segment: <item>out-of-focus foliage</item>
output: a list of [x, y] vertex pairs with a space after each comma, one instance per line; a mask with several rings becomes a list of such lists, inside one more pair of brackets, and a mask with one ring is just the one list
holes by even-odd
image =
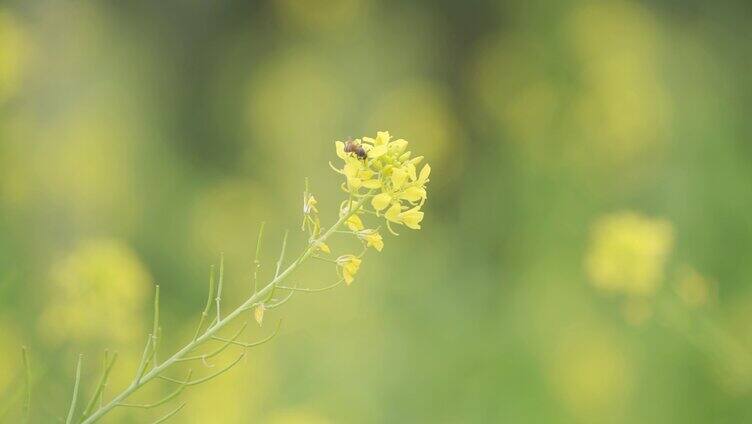
[[[337, 219], [340, 177], [331, 173], [332, 141], [387, 130], [406, 139], [434, 168], [421, 232], [405, 232], [393, 243], [383, 227], [384, 249], [359, 266], [356, 284], [325, 294], [296, 297], [281, 310], [267, 311], [263, 327], [250, 334], [262, 338], [282, 315], [286, 318], [276, 340], [251, 351], [235, 371], [180, 395], [188, 403], [175, 422], [364, 423], [390, 422], [657, 423], [748, 422], [752, 420], [752, 127], [748, 112], [752, 103], [752, 9], [747, 2], [589, 0], [545, 1], [401, 2], [374, 0], [231, 2], [60, 2], [11, 0], [0, 3], [0, 421], [19, 417], [20, 344], [30, 346], [35, 384], [34, 422], [53, 422], [66, 411], [77, 352], [85, 353], [83, 394], [88, 397], [106, 346], [122, 353], [107, 393], [127, 384], [148, 331], [152, 284], [161, 284], [164, 349], [172, 349], [192, 336], [205, 296], [208, 267], [224, 251], [228, 308], [249, 293], [258, 225], [267, 222], [260, 277], [271, 277], [283, 230], [292, 229], [289, 246], [300, 246], [301, 194], [308, 176], [324, 226]], [[332, 282], [332, 264], [305, 264], [306, 284]], [[110, 422], [135, 423], [167, 411], [117, 411]], [[169, 388], [156, 383], [134, 400], [154, 400]]]

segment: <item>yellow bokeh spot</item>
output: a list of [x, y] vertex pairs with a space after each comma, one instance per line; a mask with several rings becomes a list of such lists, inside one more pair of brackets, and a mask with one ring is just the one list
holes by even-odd
[[[265, 394], [270, 388], [266, 368], [270, 365], [265, 354], [259, 351], [253, 350], [251, 355], [253, 359], [243, 360], [230, 371], [205, 384], [189, 388], [184, 396], [188, 405], [179, 415], [179, 422], [191, 424], [212, 424], [261, 422], [251, 418], [256, 414], [260, 401], [264, 400]], [[228, 349], [225, 354], [213, 359], [212, 363], [216, 364], [215, 369], [232, 361], [237, 358], [238, 350]], [[214, 370], [205, 370], [203, 374], [209, 374]]]
[[2, 102], [17, 91], [19, 88], [29, 47], [28, 40], [20, 23], [14, 16], [7, 11], [0, 9], [0, 102]]
[[626, 322], [633, 325], [642, 325], [652, 317], [654, 312], [654, 308], [651, 302], [644, 298], [640, 297], [634, 298], [634, 297], [626, 300], [622, 306], [621, 311]]
[[45, 297], [48, 301], [40, 320], [40, 330], [47, 339], [53, 342], [73, 341], [77, 342], [110, 343], [114, 347], [139, 343], [145, 340], [142, 336], [144, 332], [143, 312], [148, 297], [151, 292], [151, 279], [145, 267], [131, 247], [119, 241], [102, 239], [82, 242], [72, 251], [54, 263], [49, 274], [49, 294]]
[[[445, 89], [438, 85], [426, 82], [413, 82], [404, 84], [386, 93], [377, 100], [369, 122], [372, 128], [389, 128], [390, 132], [410, 141], [411, 144], [420, 146], [420, 154], [425, 155], [432, 164], [436, 164], [445, 172], [461, 172], [461, 163], [457, 154], [460, 150], [461, 136], [455, 112], [451, 106]], [[451, 161], [452, 166], [443, 166], [447, 161]]]
[[309, 29], [322, 32], [341, 31], [344, 26], [350, 26], [355, 22], [359, 21], [369, 7], [370, 0], [311, 0], [307, 1], [289, 0], [276, 0], [277, 11], [285, 21], [298, 27]]
[[290, 166], [290, 160], [300, 163], [305, 159], [316, 160], [309, 155], [319, 154], [324, 162], [325, 149], [320, 148], [325, 140], [329, 140], [332, 134], [337, 134], [346, 111], [345, 100], [346, 89], [337, 79], [336, 69], [316, 56], [302, 51], [288, 51], [270, 59], [254, 76], [250, 82], [247, 94], [248, 104], [249, 128], [253, 136], [264, 146], [269, 149], [270, 156]]
[[679, 298], [689, 307], [694, 308], [706, 306], [714, 295], [713, 284], [699, 273], [693, 268], [685, 265], [679, 272], [679, 277], [675, 287], [676, 292]]
[[619, 407], [623, 406], [632, 389], [633, 366], [623, 344], [604, 330], [578, 327], [567, 332], [557, 341], [550, 358], [548, 376], [553, 390], [558, 397], [578, 419], [578, 422], [611, 422], [619, 413]]
[[195, 201], [192, 213], [192, 230], [197, 246], [202, 246], [202, 251], [215, 253], [225, 251], [227, 263], [243, 263], [249, 256], [256, 245], [248, 241], [256, 239], [259, 225], [264, 219], [274, 215], [272, 207], [274, 200], [272, 196], [259, 185], [251, 181], [239, 179], [227, 179], [206, 188], [200, 192]]
[[[648, 12], [633, 2], [602, 2], [589, 4], [578, 9], [571, 15], [567, 26], [569, 39], [581, 64], [581, 87], [571, 109], [574, 114], [574, 123], [579, 129], [584, 140], [612, 162], [622, 162], [633, 158], [665, 139], [670, 115], [670, 103], [666, 89], [659, 77], [660, 39], [655, 22]], [[592, 155], [583, 149], [582, 154]]]
[[593, 285], [604, 290], [635, 295], [652, 295], [664, 278], [664, 267], [673, 246], [673, 227], [668, 221], [648, 218], [633, 212], [621, 212], [602, 217], [592, 226], [590, 243], [585, 258], [585, 268]]
[[470, 86], [481, 108], [499, 123], [512, 142], [524, 145], [530, 149], [536, 149], [542, 155], [551, 150], [544, 147], [548, 141], [546, 134], [552, 131], [552, 126], [557, 116], [561, 95], [554, 83], [545, 73], [542, 58], [546, 57], [544, 47], [530, 38], [516, 37], [505, 34], [490, 38], [480, 43], [476, 50], [468, 75]]

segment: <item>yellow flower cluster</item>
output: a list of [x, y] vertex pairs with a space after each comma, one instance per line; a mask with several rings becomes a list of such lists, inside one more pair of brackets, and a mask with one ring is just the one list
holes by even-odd
[[[383, 213], [388, 225], [392, 223], [404, 225], [412, 229], [419, 229], [424, 215], [421, 209], [427, 197], [426, 189], [431, 169], [428, 164], [424, 165], [418, 174], [417, 166], [423, 160], [423, 156], [411, 157], [412, 153], [407, 150], [408, 142], [403, 139], [392, 140], [389, 132], [378, 132], [376, 138], [365, 137], [345, 143], [340, 141], [335, 142], [337, 155], [345, 162], [343, 168], [334, 170], [346, 176], [347, 182], [342, 186], [345, 191], [356, 197], [362, 195], [362, 190], [374, 190], [379, 192], [371, 199], [371, 205], [378, 214]], [[348, 151], [348, 145], [362, 148], [365, 153], [365, 158]]]
[[[403, 225], [412, 229], [420, 229], [424, 214], [421, 209], [427, 198], [426, 185], [429, 181], [431, 169], [426, 163], [418, 172], [417, 166], [424, 160], [422, 156], [412, 157], [412, 153], [407, 150], [408, 142], [403, 139], [392, 140], [389, 132], [378, 132], [375, 138], [366, 137], [345, 142], [335, 141], [336, 154], [343, 162], [342, 168], [331, 167], [346, 178], [342, 188], [350, 197], [340, 205], [340, 217], [347, 218], [344, 223], [352, 234], [363, 243], [366, 249], [371, 247], [380, 252], [384, 246], [383, 238], [377, 229], [366, 228], [360, 216], [368, 212], [385, 218], [387, 227], [394, 234], [391, 224]], [[361, 265], [361, 255], [346, 254], [338, 257], [335, 262], [344, 281], [349, 285], [353, 280]], [[304, 198], [304, 215], [311, 217], [315, 216], [315, 199], [307, 193]], [[316, 218], [307, 218], [314, 238], [318, 227]], [[316, 246], [321, 252], [330, 253], [328, 245]], [[356, 201], [361, 206], [351, 214], [351, 209]], [[367, 210], [369, 204], [374, 210]]]

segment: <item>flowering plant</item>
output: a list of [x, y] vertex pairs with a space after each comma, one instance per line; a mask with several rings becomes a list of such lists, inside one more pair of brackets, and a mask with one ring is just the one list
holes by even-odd
[[[368, 216], [385, 221], [387, 230], [396, 235], [393, 226], [403, 225], [411, 229], [420, 229], [424, 214], [421, 210], [427, 198], [426, 187], [431, 168], [425, 164], [418, 173], [417, 167], [423, 160], [422, 156], [413, 157], [407, 149], [408, 142], [402, 139], [392, 140], [388, 132], [379, 132], [376, 137], [335, 143], [336, 153], [343, 163], [340, 169], [329, 163], [335, 171], [346, 178], [341, 187], [346, 196], [338, 208], [338, 219], [330, 227], [324, 227], [320, 218], [317, 198], [309, 191], [307, 180], [302, 203], [302, 230], [308, 233], [308, 241], [298, 256], [286, 265], [287, 237], [285, 233], [273, 278], [264, 286], [258, 284], [259, 259], [264, 227], [262, 223], [258, 236], [253, 284], [249, 296], [237, 307], [226, 314], [222, 314], [222, 296], [224, 280], [224, 266], [221, 260], [217, 278], [212, 267], [206, 304], [199, 318], [197, 327], [191, 340], [175, 352], [163, 357], [159, 351], [162, 338], [159, 303], [159, 286], [156, 287], [152, 329], [146, 340], [141, 359], [131, 383], [106, 402], [102, 394], [118, 355], [106, 353], [102, 374], [90, 398], [78, 413], [82, 365], [82, 355], [77, 361], [72, 398], [65, 423], [94, 423], [116, 408], [134, 408], [151, 409], [161, 407], [176, 398], [186, 388], [206, 382], [234, 367], [246, 355], [247, 349], [265, 343], [276, 335], [277, 331], [259, 341], [245, 342], [240, 340], [250, 317], [262, 326], [266, 311], [280, 307], [297, 292], [320, 292], [353, 282], [362, 264], [362, 258], [368, 249], [382, 250], [385, 244], [379, 227], [367, 226]], [[338, 280], [333, 284], [316, 288], [282, 284], [308, 258], [320, 259], [335, 264]], [[206, 362], [233, 346], [242, 348], [242, 352], [226, 366], [205, 376], [194, 377], [193, 369], [188, 369], [184, 378], [168, 376], [168, 372], [174, 372], [180, 364], [197, 364], [199, 369], [212, 367]], [[129, 401], [133, 394], [152, 380], [160, 380], [175, 385], [174, 391], [162, 399], [151, 403], [141, 404]], [[328, 239], [335, 233], [349, 234], [362, 244], [363, 250], [358, 253], [346, 252], [333, 258]], [[29, 358], [25, 347], [22, 355], [26, 373], [26, 395], [23, 406], [23, 413], [28, 421], [31, 401]], [[230, 323], [244, 320], [239, 330], [229, 336], [219, 335]], [[162, 423], [177, 414], [186, 404], [182, 403], [156, 420]], [[198, 347], [217, 344], [209, 353], [197, 354]], [[214, 317], [209, 319], [213, 309]]]

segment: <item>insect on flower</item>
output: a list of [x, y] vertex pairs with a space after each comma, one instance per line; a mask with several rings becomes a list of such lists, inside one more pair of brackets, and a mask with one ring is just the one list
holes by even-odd
[[346, 142], [344, 149], [345, 152], [354, 154], [357, 158], [365, 161], [367, 157], [367, 153], [363, 146], [359, 143], [357, 143], [351, 139]]

